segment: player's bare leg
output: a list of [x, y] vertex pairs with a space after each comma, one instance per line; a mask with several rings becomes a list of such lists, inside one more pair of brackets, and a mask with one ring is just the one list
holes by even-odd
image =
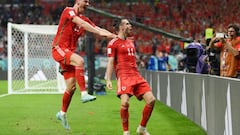
[[74, 53], [73, 55], [72, 53], [70, 60], [71, 60], [70, 64], [75, 66], [75, 74], [76, 72], [75, 76], [81, 92], [81, 100], [83, 103], [87, 103], [87, 102], [96, 100], [96, 96], [90, 95], [88, 93], [86, 89], [86, 85], [84, 75], [84, 61], [82, 57]]

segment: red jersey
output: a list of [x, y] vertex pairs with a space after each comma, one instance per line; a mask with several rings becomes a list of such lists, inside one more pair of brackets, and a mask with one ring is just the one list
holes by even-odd
[[79, 37], [83, 35], [85, 30], [81, 27], [72, 22], [72, 20], [75, 16], [79, 16], [79, 17], [93, 26], [96, 26], [90, 19], [82, 15], [78, 15], [75, 10], [71, 7], [66, 7], [63, 11], [61, 15], [58, 27], [57, 33], [52, 43], [52, 46], [58, 46], [61, 48], [67, 48], [72, 51], [75, 51], [78, 40]]
[[114, 57], [114, 69], [116, 72], [116, 74], [117, 76], [125, 74], [138, 74], [138, 70], [137, 68], [135, 52], [136, 52], [134, 44], [132, 41], [133, 40], [124, 40], [117, 38], [115, 38], [110, 41], [107, 47], [107, 53], [108, 57]]

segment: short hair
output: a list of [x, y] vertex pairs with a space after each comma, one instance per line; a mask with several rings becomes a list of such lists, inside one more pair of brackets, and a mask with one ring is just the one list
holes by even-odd
[[119, 31], [119, 25], [121, 24], [122, 20], [122, 19], [117, 18], [119, 19], [114, 19], [113, 24], [114, 29], [117, 31]]
[[239, 26], [236, 24], [229, 24], [227, 28], [230, 29], [228, 28], [233, 28], [235, 31], [237, 36], [238, 34], [239, 36]]

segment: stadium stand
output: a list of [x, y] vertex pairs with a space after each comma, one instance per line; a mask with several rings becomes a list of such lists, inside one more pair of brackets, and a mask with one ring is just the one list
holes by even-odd
[[[166, 0], [161, 1], [157, 0], [153, 1], [135, 0], [128, 1], [124, 0], [119, 1], [117, 0], [96, 0], [91, 2], [91, 6], [120, 16], [124, 16], [132, 20], [154, 27], [159, 28], [163, 30], [183, 37], [201, 41], [202, 44], [205, 44], [204, 33], [206, 28], [211, 27], [216, 31], [224, 31], [224, 28], [230, 23], [235, 23], [240, 22], [239, 18], [240, 10], [238, 10], [239, 2], [238, 0], [225, 1], [213, 0], [195, 0], [191, 1], [181, 0], [176, 1]], [[59, 0], [48, 2], [44, 2], [44, 0], [33, 1], [27, 0], [12, 0], [10, 1], [1, 1], [0, 6], [0, 12], [2, 13], [0, 16], [0, 58], [6, 58], [7, 56], [6, 46], [7, 38], [7, 22], [10, 21], [14, 23], [39, 24], [57, 24], [61, 10], [65, 7], [67, 0]], [[157, 50], [175, 54], [181, 51], [184, 47], [184, 43], [149, 31], [140, 28], [136, 28], [135, 34], [136, 45], [139, 55], [149, 55], [153, 53], [153, 48], [156, 46]], [[104, 16], [98, 15], [90, 11], [88, 14], [96, 24], [112, 31], [112, 20]], [[105, 55], [106, 41], [96, 37], [95, 54]]]

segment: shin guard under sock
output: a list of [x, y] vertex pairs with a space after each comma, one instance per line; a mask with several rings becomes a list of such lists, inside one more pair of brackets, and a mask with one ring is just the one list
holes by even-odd
[[122, 122], [122, 127], [124, 131], [128, 131], [128, 121], [129, 117], [128, 106], [123, 106], [122, 104], [120, 111], [120, 115]]
[[67, 112], [69, 106], [72, 98], [72, 96], [74, 92], [71, 93], [67, 91], [65, 91], [62, 98], [62, 112]]
[[76, 67], [75, 70], [75, 76], [80, 89], [80, 91], [86, 91], [86, 87], [85, 84], [86, 86], [84, 75], [84, 69], [81, 67]]
[[146, 127], [148, 121], [151, 115], [154, 105], [155, 104], [151, 105], [153, 104], [146, 104], [143, 110], [142, 115], [142, 119], [140, 125], [144, 127]]

